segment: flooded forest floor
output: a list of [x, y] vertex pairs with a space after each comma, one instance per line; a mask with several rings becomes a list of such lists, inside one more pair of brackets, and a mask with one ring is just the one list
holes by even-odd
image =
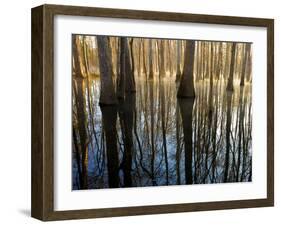
[[[214, 82], [212, 88], [208, 79], [195, 81], [195, 89], [196, 95], [195, 99], [181, 99], [176, 96], [177, 85], [174, 79], [166, 78], [162, 80], [149, 81], [141, 79], [136, 79], [136, 92], [126, 96], [124, 100], [113, 106], [99, 106], [100, 84], [100, 79], [88, 79], [82, 86], [83, 93], [82, 97], [85, 104], [83, 115], [87, 130], [87, 146], [83, 161], [74, 140], [83, 139], [74, 132], [72, 170], [73, 190], [121, 187], [137, 187], [190, 184], [202, 184], [236, 182], [247, 182], [252, 180], [252, 135], [252, 112], [251, 83], [241, 87], [236, 84], [234, 92], [226, 92], [226, 81]], [[79, 125], [81, 118], [76, 116], [80, 113], [73, 108], [73, 125]], [[73, 106], [81, 101], [78, 97], [73, 99]]]

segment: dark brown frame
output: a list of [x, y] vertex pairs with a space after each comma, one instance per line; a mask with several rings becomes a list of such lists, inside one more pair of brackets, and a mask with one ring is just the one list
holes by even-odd
[[[107, 217], [181, 212], [211, 210], [242, 208], [274, 206], [274, 19], [269, 19], [238, 17], [205, 15], [161, 12], [128, 10], [119, 9], [99, 8], [53, 5], [43, 5], [32, 9], [32, 188], [31, 213], [32, 217], [45, 221], [56, 220]], [[53, 159], [53, 129], [54, 118], [53, 114], [54, 108], [53, 102], [54, 94], [53, 54], [54, 20], [55, 15], [91, 16], [100, 17], [120, 18], [164, 21], [191, 22], [199, 23], [233, 25], [263, 27], [267, 28], [267, 198], [263, 199], [256, 199], [232, 201], [227, 201], [196, 203], [184, 203], [164, 205], [96, 209], [84, 210], [54, 211], [54, 197], [53, 184], [54, 172], [53, 168], [54, 164]]]

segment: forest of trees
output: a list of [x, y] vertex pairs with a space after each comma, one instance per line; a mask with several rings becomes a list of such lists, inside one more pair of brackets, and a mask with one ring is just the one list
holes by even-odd
[[244, 43], [136, 38], [72, 35], [73, 115], [73, 189], [132, 187], [167, 185], [194, 184], [234, 182], [252, 181], [252, 162], [251, 136], [252, 124], [251, 93], [252, 71], [251, 43]]

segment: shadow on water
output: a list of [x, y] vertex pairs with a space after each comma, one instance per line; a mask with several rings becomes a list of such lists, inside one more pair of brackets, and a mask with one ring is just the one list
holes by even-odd
[[216, 82], [210, 86], [208, 81], [199, 81], [195, 83], [196, 99], [185, 99], [176, 97], [176, 85], [174, 80], [167, 78], [162, 81], [146, 81], [140, 79], [136, 81], [136, 93], [128, 93], [124, 100], [119, 100], [118, 105], [106, 106], [98, 106], [99, 92], [99, 79], [92, 79], [79, 86], [79, 82], [74, 90], [73, 113], [73, 162], [73, 189], [84, 189], [170, 185], [219, 183], [230, 182], [244, 182], [252, 180], [251, 162], [252, 150], [251, 146], [252, 136], [251, 84], [246, 85], [241, 88], [237, 86], [234, 92], [230, 93], [225, 91], [225, 81]]

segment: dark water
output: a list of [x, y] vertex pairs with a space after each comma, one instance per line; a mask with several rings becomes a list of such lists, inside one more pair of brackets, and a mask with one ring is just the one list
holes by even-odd
[[[84, 109], [87, 144], [85, 148], [79, 148], [79, 141], [83, 138], [79, 133], [79, 129], [75, 129], [78, 143], [73, 145], [73, 161], [72, 166], [73, 190], [118, 187], [138, 187], [151, 186], [237, 182], [246, 182], [252, 180], [252, 136], [251, 84], [243, 87], [236, 86], [234, 93], [226, 93], [224, 81], [214, 83], [212, 90], [208, 80], [196, 82], [196, 99], [176, 99], [176, 84], [173, 79], [166, 79], [162, 81], [150, 81], [140, 80], [136, 81], [137, 93], [127, 95], [126, 99], [115, 106], [100, 107], [98, 103], [100, 89], [99, 79], [92, 79], [88, 81], [83, 81], [82, 88]], [[73, 125], [84, 123], [79, 118], [76, 108], [79, 95], [73, 101]]]

